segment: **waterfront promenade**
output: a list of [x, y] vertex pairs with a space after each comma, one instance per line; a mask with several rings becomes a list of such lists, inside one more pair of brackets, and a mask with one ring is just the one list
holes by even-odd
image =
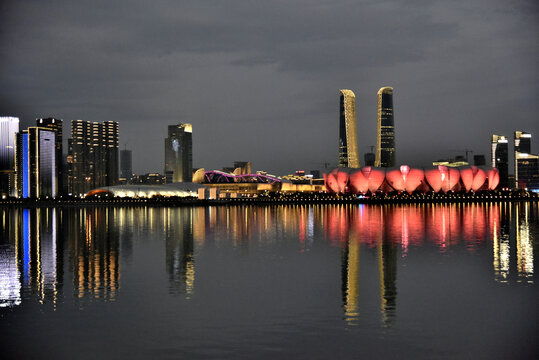
[[225, 198], [215, 199], [198, 199], [194, 197], [165, 197], [143, 198], [123, 198], [100, 196], [102, 197], [81, 198], [47, 199], [43, 200], [35, 199], [6, 199], [0, 200], [0, 208], [19, 207], [80, 207], [109, 206], [124, 207], [139, 206], [162, 207], [189, 206], [214, 206], [251, 204], [256, 205], [287, 204], [332, 204], [347, 203], [370, 204], [396, 204], [417, 203], [421, 204], [436, 203], [469, 203], [539, 201], [539, 195], [533, 192], [519, 191], [508, 191], [506, 192], [488, 192], [459, 194], [461, 193], [435, 194], [409, 194], [405, 193], [397, 194], [375, 195], [370, 197], [349, 195], [340, 195], [321, 193], [301, 194], [297, 193], [291, 194], [276, 193], [255, 197]]

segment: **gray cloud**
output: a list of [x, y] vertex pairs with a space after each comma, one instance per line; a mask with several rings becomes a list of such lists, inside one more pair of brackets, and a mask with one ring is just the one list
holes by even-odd
[[122, 142], [134, 149], [135, 171], [163, 171], [163, 141], [168, 123], [193, 122], [195, 166], [217, 169], [238, 160], [251, 160], [256, 168], [282, 173], [298, 168], [315, 168], [323, 161], [337, 162], [338, 89], [347, 87], [357, 92], [360, 151], [365, 152], [375, 143], [376, 91], [386, 85], [394, 87], [398, 161], [422, 165], [438, 157], [455, 155], [453, 149], [469, 148], [488, 156], [489, 135], [494, 131], [510, 135], [516, 128], [530, 131], [538, 138], [537, 112], [539, 48], [537, 41], [539, 8], [534, 2], [470, 1], [267, 1], [132, 1], [94, 1], [87, 3], [68, 1], [15, 1], [2, 3], [0, 19], [0, 112], [20, 116], [27, 125], [36, 117], [53, 115], [66, 119], [119, 120]]

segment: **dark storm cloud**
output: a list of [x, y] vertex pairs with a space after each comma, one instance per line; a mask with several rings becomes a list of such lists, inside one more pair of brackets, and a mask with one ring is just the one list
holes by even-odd
[[53, 115], [69, 120], [78, 119], [120, 121], [121, 141], [134, 149], [135, 171], [162, 171], [163, 143], [167, 125], [181, 121], [194, 123], [194, 165], [217, 169], [236, 160], [252, 160], [255, 168], [285, 173], [296, 168], [317, 168], [318, 163], [337, 160], [337, 98], [339, 88], [349, 88], [357, 92], [360, 151], [375, 143], [376, 92], [380, 86], [394, 86], [398, 160], [414, 163], [426, 163], [434, 157], [455, 155], [452, 150], [468, 148], [487, 155], [490, 132], [511, 133], [516, 127], [539, 135], [536, 118], [538, 87], [538, 6], [533, 2], [474, 1], [435, 2], [425, 1], [156, 1], [94, 1], [87, 3], [68, 1], [22, 1], [4, 2], [1, 9], [0, 112], [20, 116], [27, 125], [35, 117]]

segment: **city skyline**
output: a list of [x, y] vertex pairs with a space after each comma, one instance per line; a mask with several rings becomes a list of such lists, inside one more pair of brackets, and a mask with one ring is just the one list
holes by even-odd
[[[133, 170], [137, 173], [162, 172], [163, 141], [168, 123], [189, 122], [197, 129], [193, 141], [193, 166], [216, 170], [236, 159], [243, 159], [247, 147], [254, 168], [284, 174], [300, 169], [324, 169], [320, 163], [330, 162], [336, 167], [335, 140], [338, 136], [334, 95], [337, 88], [355, 89], [360, 130], [358, 138], [360, 160], [376, 141], [376, 89], [387, 83], [396, 89], [398, 163], [425, 165], [437, 159], [460, 155], [465, 148], [489, 156], [488, 141], [492, 133], [509, 134], [516, 128], [538, 135], [537, 83], [539, 46], [535, 40], [538, 29], [538, 5], [532, 2], [515, 4], [499, 1], [401, 4], [397, 2], [359, 3], [352, 8], [343, 2], [296, 4], [247, 4], [231, 1], [227, 5], [157, 1], [150, 6], [140, 3], [128, 8], [100, 2], [88, 8], [60, 1], [53, 4], [10, 2], [2, 3], [2, 54], [0, 70], [0, 114], [20, 117], [22, 129], [32, 125], [35, 118], [54, 117], [66, 120], [117, 121], [123, 126], [120, 142], [133, 150]], [[144, 152], [135, 148], [144, 138]], [[533, 144], [532, 153], [538, 153], [537, 144]]]

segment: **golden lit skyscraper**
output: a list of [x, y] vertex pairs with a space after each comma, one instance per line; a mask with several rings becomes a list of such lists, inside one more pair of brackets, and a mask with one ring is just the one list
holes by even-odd
[[377, 131], [377, 144], [375, 166], [380, 167], [391, 167], [395, 166], [395, 134], [393, 108], [393, 87], [382, 87], [378, 92]]
[[339, 167], [359, 168], [360, 165], [358, 153], [357, 138], [356, 119], [355, 98], [355, 94], [350, 90], [341, 89], [340, 92], [340, 101], [339, 146]]

